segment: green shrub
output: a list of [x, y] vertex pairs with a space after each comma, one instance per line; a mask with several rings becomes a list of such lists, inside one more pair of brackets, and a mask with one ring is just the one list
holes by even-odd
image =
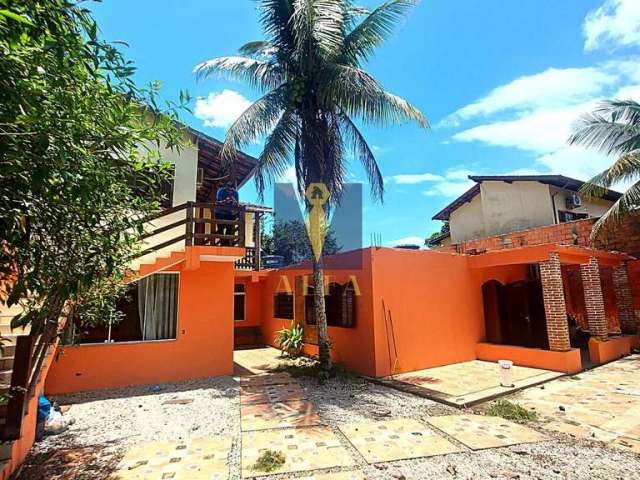
[[278, 469], [284, 465], [286, 461], [284, 454], [278, 451], [268, 450], [260, 455], [253, 467], [253, 470], [260, 471], [268, 473]]
[[491, 416], [496, 416], [511, 420], [518, 422], [527, 422], [536, 420], [537, 416], [536, 412], [528, 410], [517, 404], [512, 403], [506, 400], [499, 400], [491, 404], [486, 413]]
[[302, 349], [304, 343], [303, 338], [303, 330], [302, 326], [292, 321], [289, 328], [285, 328], [277, 332], [276, 338], [275, 340], [282, 352], [288, 354], [291, 358], [299, 355]]

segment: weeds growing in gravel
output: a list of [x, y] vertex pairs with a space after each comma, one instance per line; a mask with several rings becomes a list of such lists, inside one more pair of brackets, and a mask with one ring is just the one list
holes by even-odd
[[263, 453], [259, 457], [253, 467], [253, 470], [260, 471], [268, 473], [278, 469], [284, 465], [286, 461], [285, 455], [279, 451], [268, 450]]
[[491, 416], [497, 416], [518, 422], [527, 422], [536, 420], [537, 416], [536, 412], [528, 410], [517, 404], [515, 404], [506, 400], [498, 400], [490, 405], [486, 413]]
[[324, 383], [330, 378], [336, 378], [345, 382], [354, 382], [358, 377], [347, 370], [343, 364], [334, 364], [328, 378], [326, 373], [320, 366], [318, 361], [306, 358], [301, 358], [293, 362], [279, 365], [275, 371], [286, 372], [295, 378], [305, 377], [312, 378], [316, 378], [320, 383]]

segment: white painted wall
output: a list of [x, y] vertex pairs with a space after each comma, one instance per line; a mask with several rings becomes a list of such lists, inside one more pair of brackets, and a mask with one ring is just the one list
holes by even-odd
[[[580, 213], [585, 213], [589, 215], [589, 217], [600, 217], [612, 206], [614, 202], [599, 198], [591, 198], [578, 194], [583, 202], [581, 207], [570, 210], [571, 212]], [[567, 211], [566, 204], [566, 199], [576, 192], [560, 189], [554, 186], [550, 187], [550, 192], [554, 197], [556, 211]]]
[[[450, 214], [451, 239], [453, 243], [537, 227], [556, 224], [556, 211], [566, 210], [566, 198], [575, 192], [532, 181], [528, 182], [522, 181], [509, 183], [500, 181], [484, 181], [480, 187], [480, 193], [472, 201], [461, 206]], [[600, 217], [609, 209], [613, 202], [601, 199], [581, 196], [583, 206], [569, 211], [577, 213], [585, 213], [592, 217]]]
[[450, 226], [451, 242], [456, 243], [467, 240], [486, 236], [481, 195], [477, 195], [469, 202], [450, 213]]
[[539, 226], [555, 224], [555, 221], [551, 201], [549, 186], [538, 182], [516, 182], [510, 183], [498, 181], [486, 181], [481, 183], [481, 192], [485, 229], [487, 235], [501, 234]]

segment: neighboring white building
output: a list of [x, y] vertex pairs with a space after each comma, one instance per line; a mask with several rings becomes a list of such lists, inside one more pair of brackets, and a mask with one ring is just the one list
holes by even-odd
[[476, 184], [470, 189], [435, 215], [433, 219], [448, 222], [450, 230], [450, 239], [440, 236], [433, 244], [442, 245], [533, 228], [586, 218], [602, 216], [622, 194], [614, 191], [608, 191], [600, 198], [587, 197], [579, 193], [585, 182], [559, 175], [535, 175], [521, 176], [469, 176]]

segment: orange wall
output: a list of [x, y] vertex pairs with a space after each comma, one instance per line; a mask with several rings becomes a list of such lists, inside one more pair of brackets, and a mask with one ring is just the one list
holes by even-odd
[[[38, 401], [39, 397], [44, 389], [44, 380], [50, 370], [52, 357], [49, 357], [43, 367], [34, 395], [28, 402], [26, 410], [26, 414], [23, 421], [21, 437], [13, 443], [10, 460], [5, 464], [0, 472], [0, 480], [4, 480], [9, 479], [16, 470], [21, 466], [29, 452], [35, 441], [37, 417]], [[55, 345], [52, 350], [54, 356], [57, 348]]]
[[486, 361], [496, 362], [500, 360], [509, 360], [513, 361], [515, 365], [556, 371], [571, 374], [576, 373], [582, 370], [581, 354], [579, 349], [572, 349], [566, 352], [561, 352], [507, 345], [500, 345], [484, 343], [479, 343], [476, 347], [476, 354], [478, 359]]
[[262, 300], [261, 295], [261, 283], [257, 277], [254, 282], [250, 276], [235, 277], [235, 283], [241, 283], [245, 284], [245, 321], [236, 321], [234, 324], [235, 327], [251, 327], [260, 326], [261, 322], [261, 304]]
[[[354, 328], [328, 327], [329, 336], [333, 345], [332, 354], [335, 361], [342, 363], [351, 370], [366, 375], [375, 375], [373, 331], [373, 316], [371, 300], [372, 296], [370, 250], [358, 250], [335, 255], [326, 259], [324, 272], [325, 276], [331, 276], [331, 280], [343, 284], [349, 280], [350, 275], [354, 275], [361, 293], [356, 300], [356, 322]], [[262, 283], [262, 324], [263, 338], [266, 343], [275, 346], [274, 338], [278, 330], [289, 326], [291, 321], [284, 319], [278, 319], [273, 316], [273, 298], [283, 275], [288, 278], [291, 288], [295, 288], [295, 276], [311, 275], [311, 269], [297, 266], [293, 268], [287, 268], [271, 272], [268, 278]], [[317, 348], [310, 346], [306, 351], [312, 354], [317, 354]], [[353, 268], [340, 269], [335, 267], [353, 265]], [[294, 319], [303, 323], [305, 319]], [[357, 261], [360, 255], [363, 262]]]
[[71, 346], [62, 349], [52, 367], [46, 382], [46, 391], [50, 394], [57, 394], [127, 386], [131, 385], [181, 381], [181, 380], [231, 374], [233, 370], [233, 286], [234, 264], [225, 262], [201, 262], [199, 269], [180, 272], [179, 302], [177, 339], [164, 341], [102, 344]]
[[[465, 256], [433, 251], [417, 251], [384, 248], [373, 250], [373, 285], [375, 321], [376, 375], [381, 376], [471, 360], [475, 359], [475, 345], [484, 338], [484, 324], [481, 286], [486, 280], [494, 279], [506, 284], [526, 277], [526, 267], [518, 265], [498, 268], [470, 269]], [[383, 302], [387, 313], [385, 321]]]

